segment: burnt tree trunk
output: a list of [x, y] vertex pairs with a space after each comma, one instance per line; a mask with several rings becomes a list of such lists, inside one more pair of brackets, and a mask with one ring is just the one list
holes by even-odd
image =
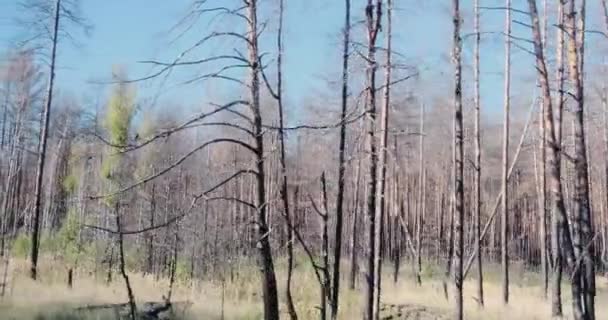
[[30, 277], [35, 280], [37, 279], [37, 270], [39, 251], [39, 239], [41, 208], [42, 186], [44, 174], [44, 165], [46, 157], [47, 142], [53, 94], [55, 75], [55, 69], [56, 57], [59, 29], [59, 23], [61, 15], [61, 0], [56, 0], [54, 9], [54, 13], [52, 35], [52, 47], [51, 51], [49, 79], [41, 123], [40, 138], [38, 152], [35, 191], [35, 196], [33, 220], [33, 230], [32, 239], [31, 260]]
[[464, 318], [463, 307], [463, 233], [464, 211], [464, 130], [463, 117], [462, 94], [462, 70], [461, 53], [462, 49], [461, 26], [460, 0], [453, 0], [453, 51], [452, 56], [454, 67], [454, 134], [453, 141], [454, 145], [453, 150], [454, 158], [453, 162], [454, 178], [454, 216], [453, 271], [456, 319], [461, 320]]
[[253, 115], [253, 123], [255, 139], [255, 160], [257, 169], [256, 184], [257, 191], [256, 198], [256, 208], [257, 218], [255, 223], [257, 234], [256, 247], [258, 251], [258, 262], [261, 273], [263, 302], [264, 308], [264, 320], [278, 320], [280, 316], [279, 311], [277, 285], [272, 254], [269, 237], [269, 229], [267, 219], [267, 202], [265, 180], [265, 154], [262, 118], [260, 106], [260, 69], [258, 45], [258, 39], [257, 0], [249, 0], [247, 3], [247, 12], [249, 28], [248, 33], [248, 46], [250, 70], [249, 95], [249, 102]]
[[334, 254], [331, 297], [331, 319], [337, 319], [339, 305], [340, 266], [342, 252], [343, 216], [344, 207], [345, 173], [346, 125], [346, 121], [348, 102], [348, 84], [350, 33], [350, 0], [345, 0], [345, 17], [343, 35], [342, 70], [341, 112], [340, 138], [339, 145], [338, 182], [338, 186], [336, 202], [336, 213]]

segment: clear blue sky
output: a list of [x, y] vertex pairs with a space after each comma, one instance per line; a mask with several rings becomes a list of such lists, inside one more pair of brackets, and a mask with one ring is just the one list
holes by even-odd
[[[233, 24], [202, 22], [177, 43], [170, 43], [174, 36], [169, 30], [188, 10], [191, 0], [81, 0], [83, 14], [94, 28], [89, 37], [78, 36], [81, 47], [65, 43], [59, 49], [58, 89], [80, 97], [92, 98], [99, 95], [99, 88], [90, 81], [109, 79], [113, 64], [124, 64], [132, 77], [146, 76], [151, 68], [137, 62], [153, 58], [169, 62], [182, 50], [202, 37], [213, 29], [231, 28]], [[292, 104], [301, 104], [320, 93], [327, 94], [327, 80], [336, 77], [340, 70], [340, 42], [339, 35], [343, 22], [343, 0], [287, 0], [285, 65], [286, 91]], [[449, 87], [451, 70], [449, 63], [451, 40], [450, 2], [443, 0], [397, 0], [395, 16], [395, 49], [405, 55], [407, 62], [421, 68], [422, 82], [436, 92]], [[224, 89], [215, 86], [196, 83], [184, 87], [176, 85], [197, 73], [201, 69], [192, 69], [182, 72], [177, 72], [160, 87], [161, 81], [140, 84], [141, 96], [153, 96], [162, 91], [161, 100], [171, 101], [175, 104], [190, 106], [197, 105]], [[502, 78], [503, 48], [501, 36], [491, 35], [484, 38], [482, 64], [483, 77], [482, 92], [484, 101], [490, 110], [498, 110], [502, 99]], [[20, 35], [12, 20], [24, 13], [17, 11], [17, 0], [0, 0], [0, 50], [6, 50]], [[514, 48], [515, 78], [533, 79], [533, 75], [529, 72], [532, 62], [528, 54]], [[488, 11], [483, 14], [483, 27], [488, 31], [500, 31], [503, 21], [503, 11]], [[465, 25], [464, 33], [471, 32], [472, 14], [471, 1], [463, 1]], [[223, 42], [211, 49], [196, 52], [192, 59], [230, 48], [230, 43]], [[262, 17], [274, 19], [272, 6], [277, 0], [262, 0], [263, 8]], [[361, 19], [364, 0], [353, 0], [353, 21]], [[526, 80], [526, 88], [519, 88], [516, 99], [529, 99], [532, 89]], [[514, 31], [518, 36], [529, 37], [529, 29], [515, 25]], [[472, 36], [465, 45], [465, 58], [470, 60], [472, 48]], [[503, 1], [493, 0], [481, 0], [485, 6], [501, 5]], [[527, 10], [526, 1], [514, 0], [514, 6]], [[209, 3], [231, 3], [235, 0], [213, 0]], [[513, 16], [518, 20], [528, 22], [527, 16]], [[274, 22], [270, 22], [268, 33], [274, 32]], [[597, 14], [591, 3], [590, 15]], [[273, 51], [274, 47], [266, 46], [266, 51]]]

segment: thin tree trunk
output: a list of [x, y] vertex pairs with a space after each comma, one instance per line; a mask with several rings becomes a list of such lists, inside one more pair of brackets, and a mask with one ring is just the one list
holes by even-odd
[[123, 235], [122, 230], [122, 224], [119, 209], [119, 205], [117, 202], [115, 205], [116, 224], [117, 226], [119, 253], [119, 269], [125, 283], [125, 288], [126, 286], [129, 302], [129, 314], [131, 320], [135, 320], [136, 312], [136, 306], [133, 291], [130, 282], [129, 278], [126, 272], [125, 260]]
[[[564, 36], [564, 0], [558, 0], [558, 24], [556, 56], [557, 56], [557, 87], [558, 92], [557, 103], [555, 110], [555, 141], [561, 149], [562, 142], [562, 114], [564, 103], [564, 74], [565, 70], [564, 61], [564, 45], [565, 41]], [[560, 317], [563, 313], [561, 291], [561, 287], [563, 267], [562, 254], [560, 249], [561, 227], [557, 215], [553, 212], [551, 222], [551, 243], [553, 259], [551, 303], [551, 311], [553, 317]], [[543, 114], [543, 122], [547, 128], [549, 126], [545, 120], [545, 114]], [[548, 136], [545, 130], [545, 140], [547, 145]], [[545, 170], [548, 162], [548, 158], [545, 158]], [[547, 109], [543, 111], [547, 114]], [[559, 153], [557, 157], [562, 157]], [[544, 100], [543, 105], [545, 108]]]
[[57, 47], [59, 28], [59, 24], [61, 8], [61, 0], [56, 0], [54, 10], [53, 32], [49, 78], [42, 118], [40, 136], [37, 164], [35, 192], [34, 214], [31, 257], [30, 277], [35, 280], [37, 279], [37, 270], [39, 250], [39, 236], [41, 208], [42, 185], [44, 174], [44, 166], [46, 155], [47, 142], [52, 102], [55, 76], [55, 68]]
[[264, 308], [264, 320], [278, 320], [280, 316], [279, 311], [277, 285], [271, 248], [269, 238], [269, 228], [267, 222], [267, 212], [265, 182], [265, 153], [261, 111], [260, 104], [260, 70], [258, 46], [257, 9], [257, 0], [249, 0], [247, 4], [248, 20], [249, 27], [248, 34], [248, 43], [250, 67], [250, 107], [253, 113], [256, 156], [257, 176], [257, 196], [256, 203], [257, 219], [256, 223], [257, 235], [257, 247], [259, 252], [258, 261], [261, 272], [262, 284], [262, 292]]
[[[549, 281], [548, 276], [548, 261], [547, 254], [548, 250], [547, 245], [547, 212], [546, 189], [546, 151], [545, 153], [546, 140], [544, 116], [545, 104], [542, 100], [540, 104], [541, 109], [539, 115], [540, 148], [539, 199], [539, 211], [540, 217], [539, 221], [540, 225], [541, 263], [541, 271], [543, 279], [543, 296], [547, 299]], [[544, 11], [542, 24], [543, 22], [543, 48], [546, 48], [548, 11], [547, 8], [547, 1], [543, 0], [543, 5]]]
[[[341, 104], [341, 119], [339, 149], [338, 186], [336, 202], [336, 212], [335, 235], [334, 253], [331, 300], [331, 319], [336, 320], [338, 315], [339, 303], [340, 267], [342, 248], [343, 221], [345, 180], [346, 124], [348, 102], [349, 49], [350, 45], [350, 14], [351, 16], [350, 0], [345, 0], [345, 17], [343, 34], [342, 79]], [[351, 286], [354, 287], [354, 282], [351, 282]]]
[[7, 81], [5, 92], [5, 97], [3, 107], [2, 129], [0, 144], [0, 150], [4, 150], [8, 138], [6, 134], [7, 132], [7, 124], [8, 110], [10, 98], [10, 82]]
[[462, 95], [462, 73], [461, 54], [462, 48], [461, 27], [460, 0], [453, 0], [453, 47], [454, 79], [454, 166], [454, 237], [453, 268], [456, 320], [461, 320], [464, 318], [463, 307], [463, 288], [462, 284], [463, 276], [463, 233], [464, 211], [464, 141]]
[[418, 285], [421, 285], [422, 261], [422, 236], [424, 225], [424, 219], [426, 207], [426, 198], [425, 189], [426, 185], [425, 180], [426, 179], [424, 161], [424, 112], [425, 114], [424, 103], [420, 103], [420, 126], [419, 149], [419, 185], [418, 202], [419, 210], [417, 210], [416, 237], [416, 280]]
[[376, 297], [378, 287], [376, 283], [381, 279], [376, 279], [376, 262], [379, 261], [379, 252], [376, 252], [379, 247], [379, 236], [380, 222], [376, 214], [376, 195], [378, 158], [376, 144], [376, 82], [376, 73], [377, 69], [376, 58], [376, 42], [377, 36], [380, 30], [382, 9], [382, 1], [378, 0], [374, 6], [373, 0], [368, 0], [365, 12], [367, 24], [368, 51], [367, 56], [368, 65], [367, 68], [367, 101], [366, 112], [367, 122], [367, 151], [369, 159], [369, 166], [367, 182], [367, 206], [366, 211], [368, 218], [368, 247], [366, 285], [364, 303], [365, 308], [364, 317], [365, 320], [377, 320], [379, 312]]
[[[374, 295], [375, 299], [374, 304], [375, 319], [379, 319], [382, 269], [382, 252], [383, 248], [382, 241], [384, 232], [389, 229], [384, 229], [384, 223], [387, 203], [386, 198], [386, 181], [388, 142], [388, 131], [391, 96], [392, 51], [392, 0], [387, 0], [387, 20], [386, 45], [385, 86], [383, 94], [383, 103], [381, 113], [381, 133], [379, 151], [378, 184], [377, 188], [375, 214], [376, 227], [375, 232], [376, 240], [375, 238], [374, 274], [375, 282]], [[376, 19], [380, 19], [381, 15], [379, 12]], [[380, 3], [377, 7], [380, 8]]]
[[322, 261], [322, 271], [321, 298], [321, 308], [320, 312], [321, 316], [320, 319], [325, 320], [327, 316], [327, 299], [330, 298], [330, 285], [329, 262], [329, 247], [328, 224], [328, 218], [327, 191], [325, 173], [323, 172], [321, 176], [321, 185], [323, 212], [318, 212], [321, 217], [322, 237], [321, 257]]
[[288, 178], [287, 174], [284, 129], [283, 84], [282, 68], [283, 54], [283, 30], [284, 8], [284, 0], [279, 0], [279, 27], [277, 37], [277, 47], [278, 51], [277, 66], [277, 99], [278, 105], [280, 130], [279, 131], [281, 176], [281, 185], [280, 194], [283, 205], [284, 215], [288, 225], [287, 232], [287, 246], [288, 256], [287, 277], [285, 291], [286, 302], [289, 315], [291, 320], [297, 320], [298, 318], [291, 292], [291, 285], [294, 263], [293, 236], [293, 232], [289, 226], [292, 225], [292, 222], [288, 196]]
[[475, 119], [474, 128], [475, 142], [474, 195], [474, 213], [475, 227], [474, 238], [475, 251], [478, 252], [476, 261], [477, 263], [477, 299], [478, 305], [483, 307], [484, 303], [483, 284], [483, 270], [482, 257], [481, 242], [480, 238], [481, 234], [481, 208], [482, 204], [481, 193], [481, 147], [480, 122], [481, 108], [480, 85], [480, 44], [481, 38], [480, 23], [479, 0], [475, 0], [474, 7], [474, 29], [475, 39], [474, 62], [474, 73], [475, 91], [474, 95], [475, 105]]
[[357, 159], [357, 169], [355, 179], [355, 183], [353, 212], [352, 225], [351, 246], [351, 250], [350, 263], [351, 267], [350, 274], [350, 289], [354, 290], [356, 286], [356, 282], [358, 271], [358, 259], [357, 255], [358, 249], [358, 234], [360, 231], [358, 230], [359, 220], [358, 216], [359, 208], [360, 179], [361, 171], [361, 161]]
[[509, 157], [509, 124], [510, 102], [511, 70], [511, 0], [506, 0], [505, 29], [505, 72], [504, 95], [504, 108], [502, 166], [502, 187], [501, 217], [501, 254], [502, 276], [502, 300], [504, 304], [508, 304], [509, 298], [509, 270], [508, 235], [509, 219], [508, 215], [509, 197], [507, 176]]
[[[602, 103], [603, 123], [604, 123], [603, 127], [604, 163], [604, 193], [601, 199], [604, 199], [604, 203], [602, 207], [601, 223], [600, 224], [602, 240], [601, 260], [603, 260], [604, 268], [608, 267], [607, 260], [608, 262], [608, 231], [607, 227], [608, 213], [608, 141], [608, 95], [606, 85], [604, 85]], [[608, 20], [606, 26], [608, 30]], [[603, 1], [604, 5], [607, 1]], [[606, 16], [608, 19], [608, 12]]]

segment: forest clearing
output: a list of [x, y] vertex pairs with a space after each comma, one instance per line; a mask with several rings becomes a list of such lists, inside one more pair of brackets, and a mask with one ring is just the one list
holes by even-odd
[[[127, 298], [122, 285], [118, 281], [108, 284], [105, 273], [95, 277], [85, 270], [75, 272], [75, 284], [72, 289], [67, 286], [66, 268], [56, 260], [41, 271], [44, 280], [34, 283], [27, 275], [27, 265], [24, 261], [14, 262], [12, 273], [18, 278], [13, 281], [8, 298], [0, 304], [1, 319], [69, 320], [73, 319], [102, 320], [115, 320], [112, 308], [78, 310], [83, 307], [123, 303]], [[173, 299], [180, 302], [175, 310], [173, 319], [219, 319], [236, 320], [259, 319], [262, 312], [256, 279], [247, 276], [250, 267], [244, 266], [235, 271], [235, 279], [217, 280], [181, 281], [175, 285]], [[424, 286], [416, 285], [412, 270], [403, 270], [395, 284], [393, 275], [384, 279], [386, 286], [383, 290], [383, 309], [379, 318], [399, 320], [442, 320], [453, 319], [449, 301], [445, 299], [440, 278], [441, 271], [425, 267]], [[468, 320], [491, 320], [514, 319], [530, 320], [550, 318], [550, 311], [542, 295], [540, 274], [524, 270], [523, 266], [514, 266], [513, 291], [514, 300], [511, 307], [505, 306], [497, 299], [488, 300], [484, 308], [478, 308], [475, 302], [474, 282], [470, 281], [465, 282], [465, 296], [470, 300], [466, 312]], [[296, 306], [302, 319], [318, 319], [317, 302], [319, 298], [313, 273], [303, 258], [294, 271], [294, 294], [299, 297]], [[169, 279], [156, 279], [150, 275], [133, 274], [132, 282], [139, 301], [160, 301], [162, 295], [166, 295], [170, 286]], [[347, 289], [344, 295], [344, 307], [340, 312], [339, 319], [358, 319], [362, 297], [360, 292]], [[499, 275], [499, 266], [488, 266], [486, 273], [488, 298], [500, 296]], [[598, 281], [598, 301], [608, 298], [608, 279]], [[286, 265], [286, 261], [277, 261], [277, 268], [280, 276]], [[608, 313], [608, 305], [599, 305], [598, 316]], [[287, 310], [281, 309], [282, 316], [287, 316]]]
[[511, 319], [608, 320], [608, 118], [608, 0], [457, 0], [427, 1], [405, 0], [13, 0], [0, 2], [0, 319], [64, 320], [255, 319], [474, 320]]

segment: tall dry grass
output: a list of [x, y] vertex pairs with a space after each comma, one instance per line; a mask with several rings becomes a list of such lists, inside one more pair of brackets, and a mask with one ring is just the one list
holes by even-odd
[[[96, 279], [95, 275], [85, 270], [76, 270], [74, 288], [69, 290], [66, 285], [66, 268], [59, 262], [46, 257], [41, 261], [40, 281], [34, 282], [27, 278], [27, 265], [25, 261], [12, 261], [10, 265], [10, 279], [6, 297], [0, 302], [0, 319], [93, 319], [100, 320], [111, 319], [110, 315], [102, 314], [93, 315], [73, 312], [76, 307], [104, 303], [122, 303], [128, 300], [120, 277], [116, 275], [111, 285], [106, 285], [102, 276]], [[228, 280], [224, 282], [208, 280], [192, 283], [179, 283], [174, 290], [172, 301], [188, 301], [192, 303], [187, 314], [187, 319], [221, 319], [223, 313], [224, 319], [261, 319], [261, 301], [255, 268], [241, 266], [238, 276], [232, 281]], [[521, 319], [525, 320], [550, 319], [550, 305], [542, 297], [537, 275], [515, 266], [512, 273], [511, 300], [509, 306], [503, 306], [501, 299], [501, 287], [497, 281], [496, 270], [488, 265], [485, 286], [486, 306], [482, 309], [477, 307], [475, 285], [470, 279], [465, 284], [466, 319], [475, 320]], [[413, 283], [409, 267], [404, 268], [397, 284], [393, 283], [390, 266], [386, 266], [382, 299], [385, 303], [401, 305], [421, 305], [448, 318], [453, 306], [444, 298], [441, 280], [441, 272], [431, 266], [425, 266], [422, 287]], [[319, 286], [309, 265], [303, 260], [297, 265], [292, 291], [300, 319], [318, 319]], [[153, 277], [139, 274], [131, 274], [132, 285], [138, 302], [149, 301], [159, 301], [167, 292], [169, 285], [167, 278], [156, 281]], [[361, 292], [349, 290], [343, 281], [339, 319], [355, 319], [361, 316]], [[601, 301], [608, 301], [608, 281], [604, 278], [599, 278], [597, 319], [608, 319], [608, 307]], [[277, 266], [281, 297], [285, 278], [283, 261], [278, 261]], [[569, 287], [563, 286], [565, 312], [569, 313]], [[286, 310], [282, 309], [283, 315], [287, 318]]]

